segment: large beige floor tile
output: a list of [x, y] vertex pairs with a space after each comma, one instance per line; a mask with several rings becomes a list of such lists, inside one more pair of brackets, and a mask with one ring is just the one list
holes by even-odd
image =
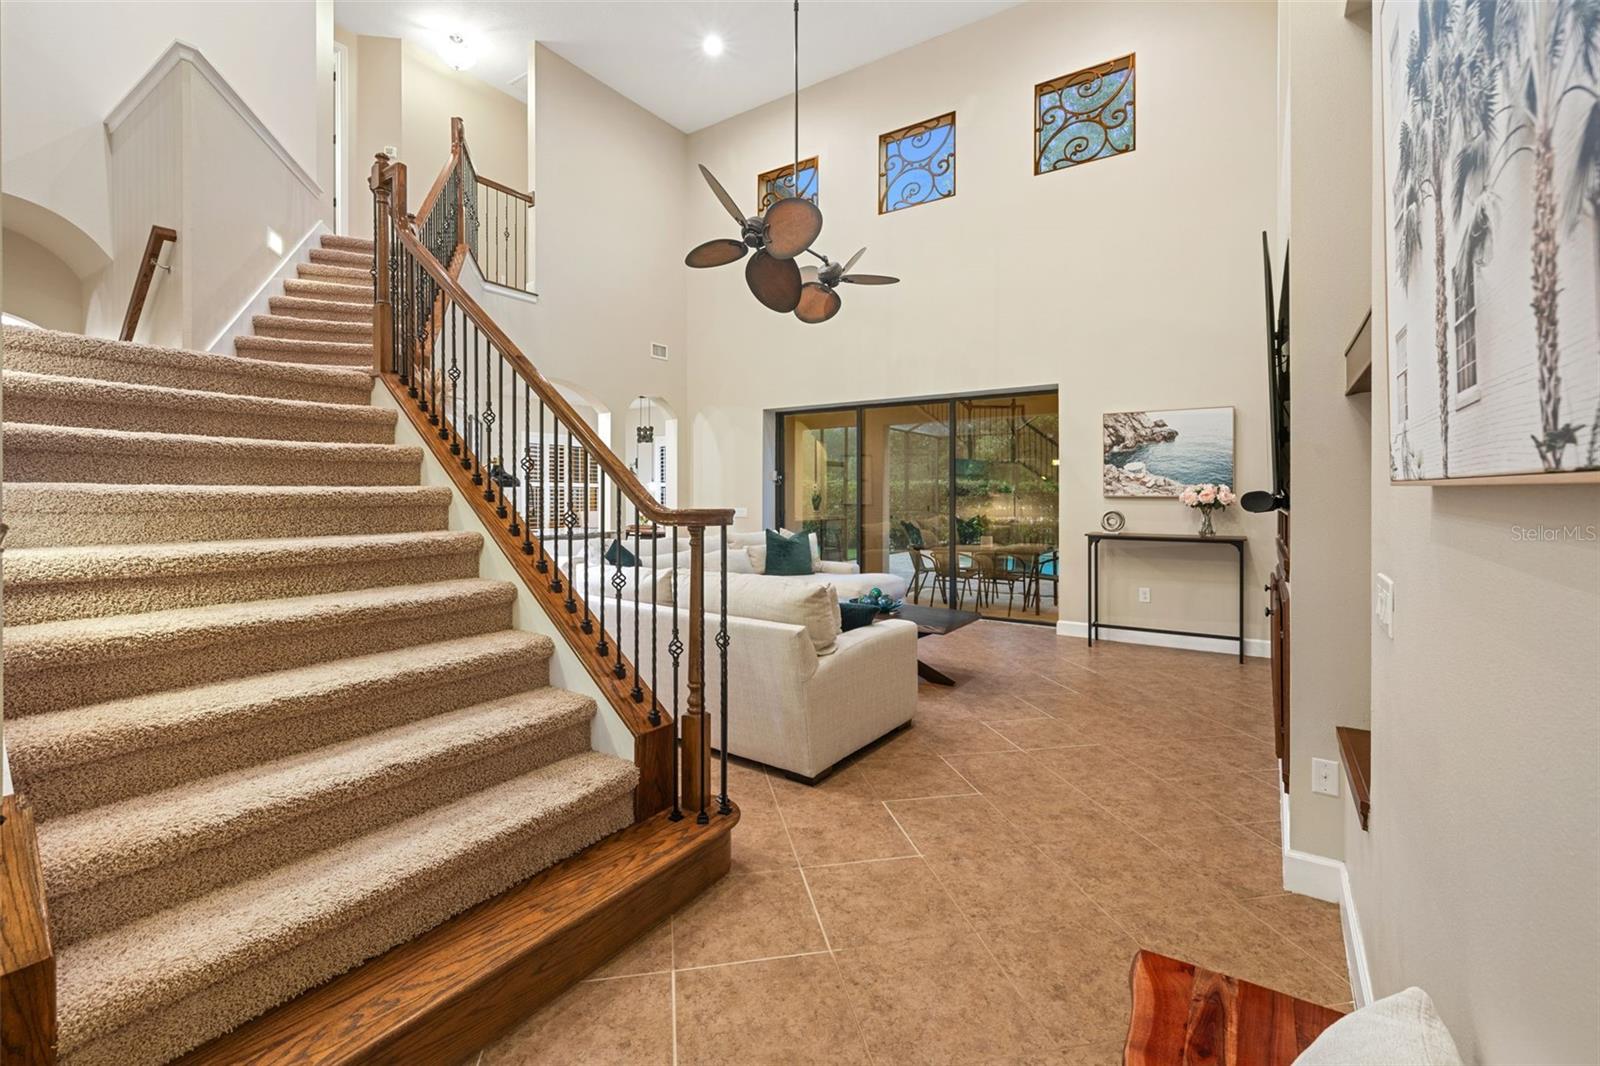
[[1054, 1046], [975, 933], [952, 939], [938, 937], [844, 950], [837, 953], [842, 982], [858, 1012], [870, 1055], [879, 1066], [904, 1063], [927, 1066], [1024, 1061], [1052, 1050]]
[[869, 1061], [856, 1015], [844, 991], [834, 959], [824, 954], [683, 971], [677, 975], [678, 1066], [755, 1066], [809, 1066], [817, 1063], [864, 1064]]
[[974, 793], [973, 787], [941, 757], [935, 754], [907, 754], [875, 752], [861, 760], [860, 766], [878, 798], [883, 800], [910, 799]]
[[1237, 898], [1248, 898], [1271, 894], [1282, 889], [1282, 853], [1257, 835], [1239, 826], [1230, 824], [1190, 826], [1146, 831], [1147, 838], [1177, 858], [1192, 870], [1220, 886]]
[[760, 871], [733, 870], [672, 918], [675, 964], [679, 968], [721, 964], [825, 950], [825, 943], [809, 894], [797, 868]]
[[1031, 842], [1011, 824], [989, 798], [981, 795], [972, 795], [916, 800], [889, 801], [887, 806], [916, 849], [928, 859], [999, 857], [1022, 854], [1031, 848]]
[[1346, 954], [1339, 905], [1302, 895], [1287, 893], [1278, 893], [1244, 901], [1245, 907], [1324, 965], [1337, 969], [1346, 968]]
[[1085, 911], [1073, 917], [1035, 925], [991, 929], [981, 936], [1037, 1020], [1054, 1042], [1064, 1046], [1093, 1041], [1126, 1026], [1131, 1004], [1128, 973], [1138, 945], [1130, 935], [1098, 911]]
[[670, 918], [663, 921], [624, 948], [589, 976], [594, 979], [666, 972], [672, 970], [672, 923]]
[[912, 858], [807, 869], [805, 874], [819, 918], [833, 950], [872, 944], [881, 944], [929, 936], [959, 936], [969, 928], [953, 900], [922, 859]]

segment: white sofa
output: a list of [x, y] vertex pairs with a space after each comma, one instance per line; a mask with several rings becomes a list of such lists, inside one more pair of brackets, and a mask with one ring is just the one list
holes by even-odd
[[[794, 579], [730, 574], [728, 717], [727, 751], [813, 782], [847, 756], [913, 719], [917, 701], [917, 628], [911, 623], [886, 618], [848, 632], [819, 632], [818, 600], [828, 605], [837, 626], [837, 598], [810, 584], [786, 597], [762, 588], [767, 583]], [[720, 586], [714, 573], [706, 581], [705, 704], [711, 723], [713, 748], [722, 749], [720, 714], [722, 686], [719, 654], [715, 642], [719, 619]], [[671, 707], [671, 640], [674, 615], [685, 647], [688, 643], [689, 613], [684, 607], [669, 607], [670, 578], [662, 581], [655, 637], [662, 701]], [[624, 646], [631, 654], [635, 613], [630, 590], [625, 590], [620, 615], [610, 610], [605, 628], [624, 635]], [[642, 674], [649, 675], [652, 609], [643, 586], [639, 611]], [[686, 650], [678, 676], [678, 707], [687, 706], [688, 663]], [[811, 615], [801, 618], [784, 603], [805, 599]], [[769, 616], [761, 618], [740, 614], [741, 609]]]

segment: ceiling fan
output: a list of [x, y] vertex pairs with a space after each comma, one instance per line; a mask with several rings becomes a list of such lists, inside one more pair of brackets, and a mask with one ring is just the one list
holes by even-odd
[[745, 268], [746, 280], [752, 292], [764, 306], [781, 313], [793, 312], [801, 299], [802, 279], [800, 269], [793, 260], [820, 235], [823, 220], [820, 210], [808, 200], [794, 196], [786, 196], [774, 202], [763, 216], [745, 216], [723, 186], [705, 166], [699, 169], [715, 195], [741, 228], [741, 239], [714, 239], [700, 244], [688, 253], [684, 261], [689, 267], [702, 268], [724, 265], [741, 260], [752, 248], [756, 252]]
[[[778, 313], [794, 312], [801, 321], [814, 324], [826, 321], [838, 313], [843, 301], [834, 290], [841, 283], [881, 285], [896, 283], [900, 279], [883, 275], [852, 275], [847, 273], [865, 251], [864, 247], [842, 266], [810, 248], [822, 230], [823, 217], [816, 205], [799, 195], [799, 0], [794, 1], [795, 74], [794, 115], [795, 166], [790, 176], [788, 192], [769, 206], [764, 216], [747, 216], [704, 164], [698, 167], [715, 196], [740, 227], [740, 237], [713, 239], [696, 246], [684, 257], [687, 267], [706, 268], [734, 263], [755, 250], [745, 269], [746, 283], [760, 303]], [[793, 261], [804, 252], [822, 261], [822, 267], [801, 268]]]
[[801, 269], [802, 284], [800, 296], [794, 313], [803, 323], [816, 324], [830, 320], [841, 308], [842, 300], [835, 290], [840, 283], [871, 285], [895, 284], [900, 279], [884, 275], [848, 273], [867, 251], [864, 246], [843, 264], [830, 260], [826, 255], [818, 255], [824, 264], [821, 268], [810, 266]]

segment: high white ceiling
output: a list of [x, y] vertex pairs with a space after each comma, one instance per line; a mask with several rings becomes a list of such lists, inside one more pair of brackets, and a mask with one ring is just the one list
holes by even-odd
[[[399, 37], [433, 50], [452, 33], [460, 34], [480, 56], [468, 73], [525, 101], [528, 43], [537, 41], [684, 132], [692, 132], [785, 95], [793, 88], [793, 11], [789, 0], [610, 0], [536, 2], [336, 0], [336, 23], [357, 34]], [[811, 85], [1014, 6], [1017, 0], [805, 0], [801, 7], [801, 84]], [[720, 58], [703, 55], [701, 41], [715, 32], [727, 45]]]

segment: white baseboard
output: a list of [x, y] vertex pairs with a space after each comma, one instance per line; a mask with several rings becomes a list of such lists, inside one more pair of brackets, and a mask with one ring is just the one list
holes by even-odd
[[251, 335], [253, 328], [252, 317], [270, 313], [269, 298], [282, 294], [282, 281], [296, 277], [299, 265], [310, 262], [310, 252], [320, 246], [321, 237], [332, 232], [320, 218], [283, 257], [274, 271], [246, 301], [235, 316], [207, 346], [205, 350], [219, 354], [232, 355], [234, 337]]
[[1290, 839], [1290, 808], [1287, 794], [1280, 793], [1280, 829], [1282, 841], [1283, 886], [1288, 891], [1339, 904], [1348, 974], [1354, 1005], [1359, 1008], [1373, 1001], [1373, 995], [1364, 941], [1346, 864], [1341, 861], [1295, 850], [1287, 846]]
[[1354, 1005], [1358, 1008], [1368, 1005], [1374, 998], [1364, 941], [1347, 868], [1341, 862], [1341, 896], [1340, 901], [1341, 923], [1344, 937], [1348, 970]]
[[[1101, 629], [1097, 638], [1099, 640], [1237, 655], [1239, 646], [1235, 640], [1172, 635], [1123, 630]], [[1059, 620], [1056, 624], [1057, 635], [1087, 639], [1087, 623], [1073, 620]], [[1270, 640], [1247, 638], [1244, 643], [1245, 654], [1250, 657], [1270, 658]]]

